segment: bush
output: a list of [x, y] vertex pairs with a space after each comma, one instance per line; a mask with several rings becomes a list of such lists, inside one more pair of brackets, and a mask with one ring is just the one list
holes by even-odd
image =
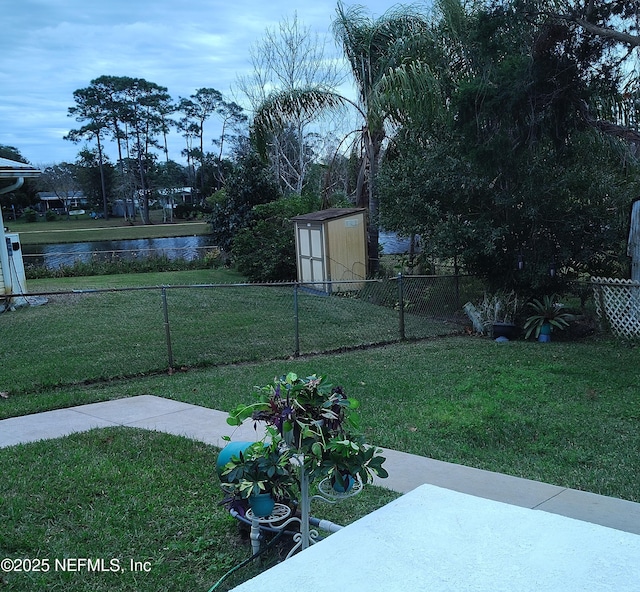
[[236, 168], [227, 180], [225, 191], [217, 191], [210, 199], [212, 206], [212, 212], [209, 220], [213, 241], [225, 251], [230, 252], [234, 238], [240, 230], [247, 227], [252, 219], [254, 206], [272, 202], [278, 199], [280, 194], [273, 172], [260, 158], [255, 152], [251, 151], [239, 158]]
[[24, 213], [25, 221], [31, 223], [36, 222], [37, 218], [37, 213], [34, 209], [30, 208], [25, 208]]
[[78, 262], [72, 265], [63, 266], [55, 269], [49, 269], [43, 266], [31, 265], [25, 266], [26, 279], [33, 279], [90, 276], [173, 271], [183, 271], [197, 269], [207, 269], [221, 267], [224, 263], [224, 259], [218, 248], [206, 253], [204, 257], [188, 261], [184, 259], [170, 259], [164, 255], [147, 257], [136, 259], [114, 259], [107, 261], [100, 261]]
[[57, 214], [53, 211], [52, 210], [48, 210], [45, 215], [45, 220], [48, 221], [54, 221], [58, 219], [58, 218]]
[[203, 218], [211, 211], [206, 207], [201, 205], [180, 203], [175, 206], [174, 213], [174, 217], [178, 219], [186, 219], [186, 220]]
[[238, 231], [232, 243], [232, 256], [238, 271], [253, 281], [285, 281], [295, 279], [297, 274], [294, 228], [290, 218], [316, 210], [319, 205], [315, 198], [294, 195], [266, 204], [255, 206], [252, 211], [252, 219], [249, 226]]

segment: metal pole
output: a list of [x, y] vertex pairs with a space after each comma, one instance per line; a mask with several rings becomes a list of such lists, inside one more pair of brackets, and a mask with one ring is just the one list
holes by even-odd
[[399, 318], [399, 332], [400, 340], [405, 340], [405, 330], [404, 307], [403, 280], [403, 274], [399, 272], [398, 277], [398, 296]]
[[297, 357], [300, 355], [299, 328], [299, 317], [298, 294], [298, 286], [297, 282], [294, 286], [294, 298], [293, 296], [294, 304], [294, 356]]
[[169, 320], [167, 300], [167, 291], [164, 286], [162, 289], [162, 298], [163, 306], [164, 322], [165, 334], [167, 347], [169, 367], [171, 370], [174, 366], [174, 363], [172, 349]]
[[304, 465], [304, 456], [301, 454], [300, 481], [300, 498], [301, 520], [300, 528], [301, 540], [301, 548], [304, 550], [310, 546], [310, 531], [309, 526], [310, 506], [309, 483], [309, 476]]

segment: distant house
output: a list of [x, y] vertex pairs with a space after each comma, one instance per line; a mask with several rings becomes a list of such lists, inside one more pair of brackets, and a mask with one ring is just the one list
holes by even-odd
[[75, 210], [83, 208], [88, 205], [88, 200], [81, 191], [70, 191], [66, 192], [40, 192], [37, 194], [40, 200], [40, 207], [41, 213], [48, 211], [53, 211], [57, 213], [64, 213], [68, 210]]
[[158, 190], [159, 197], [167, 204], [171, 199], [173, 204], [181, 203], [190, 204], [195, 203], [192, 187], [183, 187], [181, 188], [167, 188]]

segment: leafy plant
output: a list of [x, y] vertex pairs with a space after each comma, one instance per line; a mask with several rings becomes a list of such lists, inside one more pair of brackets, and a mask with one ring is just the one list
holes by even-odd
[[328, 443], [321, 462], [317, 464], [317, 469], [320, 474], [325, 474], [345, 491], [349, 477], [359, 477], [363, 483], [371, 482], [375, 474], [384, 478], [389, 475], [382, 465], [385, 459], [376, 453], [380, 452], [374, 447], [366, 445], [361, 437], [352, 436], [343, 440], [335, 439]]
[[261, 421], [272, 427], [294, 454], [303, 456], [305, 469], [312, 478], [340, 474], [342, 479], [345, 475], [360, 476], [364, 483], [371, 482], [375, 474], [383, 478], [389, 475], [382, 466], [385, 459], [380, 454], [380, 449], [367, 445], [359, 431], [360, 417], [357, 411], [359, 404], [357, 400], [346, 396], [343, 387], [330, 385], [325, 379], [314, 374], [305, 378], [300, 378], [293, 372], [274, 380], [273, 384], [256, 388], [256, 402], [246, 405], [239, 405], [231, 412], [227, 422], [231, 425], [240, 425], [246, 418]]
[[569, 326], [569, 323], [575, 316], [566, 311], [563, 304], [556, 302], [557, 295], [545, 295], [542, 300], [535, 299], [527, 305], [533, 309], [533, 314], [526, 318], [524, 328], [526, 331], [525, 338], [529, 338], [533, 334], [538, 338], [544, 325], [549, 324], [553, 328], [561, 330]]
[[347, 427], [354, 429], [359, 428], [359, 416], [355, 412], [359, 406], [358, 400], [346, 397], [342, 387], [335, 387], [325, 382], [325, 378], [314, 375], [301, 379], [294, 373], [290, 373], [274, 380], [273, 384], [255, 388], [256, 403], [238, 405], [229, 415], [227, 422], [231, 425], [239, 425], [248, 418], [264, 422], [277, 430], [288, 445], [300, 452], [310, 452], [314, 443], [342, 433]]
[[222, 476], [228, 483], [234, 485], [239, 496], [244, 498], [263, 493], [270, 493], [277, 499], [289, 499], [295, 496], [297, 484], [291, 464], [291, 451], [281, 448], [280, 441], [275, 432], [270, 432], [271, 439], [270, 443], [257, 442], [232, 457], [223, 469]]
[[480, 333], [485, 333], [489, 331], [494, 323], [513, 323], [517, 314], [519, 302], [517, 294], [513, 291], [508, 292], [504, 291], [499, 291], [492, 294], [485, 293], [482, 301], [476, 305], [469, 302], [463, 307], [467, 315], [472, 322], [476, 331]]
[[291, 195], [269, 203], [254, 206], [251, 213], [251, 220], [247, 226], [237, 231], [232, 242], [232, 256], [239, 272], [252, 281], [278, 281], [296, 279], [296, 258], [295, 239], [290, 219], [297, 215], [310, 212], [320, 207], [320, 202], [314, 198]]

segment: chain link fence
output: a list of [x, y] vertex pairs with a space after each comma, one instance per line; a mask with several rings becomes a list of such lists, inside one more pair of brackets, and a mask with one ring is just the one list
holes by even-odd
[[4, 376], [0, 382], [0, 390], [27, 392], [54, 385], [138, 375], [172, 368], [205, 366], [275, 359], [458, 333], [466, 321], [460, 305], [482, 293], [482, 285], [476, 278], [461, 276], [399, 276], [389, 279], [365, 281], [359, 290], [337, 291], [335, 282], [331, 293], [308, 288], [298, 283], [264, 284], [219, 284], [95, 290], [31, 294], [13, 301], [30, 304], [0, 315], [0, 363]]

